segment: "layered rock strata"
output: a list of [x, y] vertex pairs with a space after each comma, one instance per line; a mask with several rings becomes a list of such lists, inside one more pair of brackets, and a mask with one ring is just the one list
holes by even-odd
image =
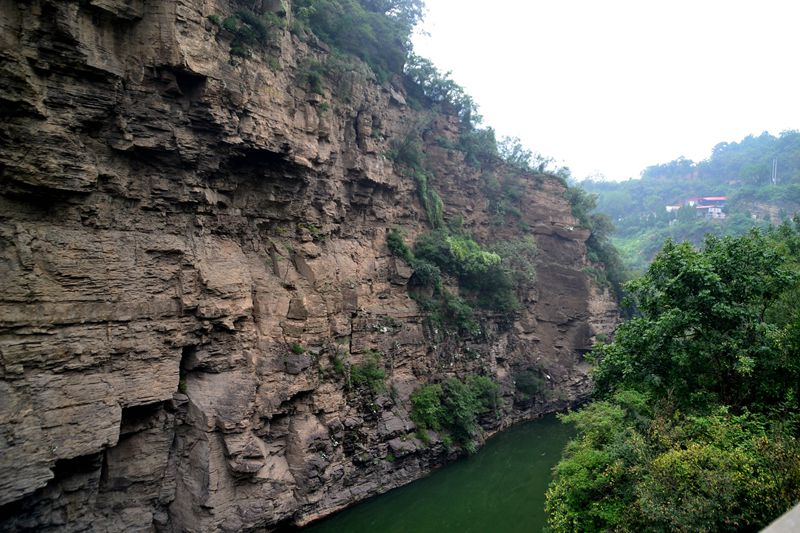
[[[0, 529], [7, 531], [255, 531], [305, 523], [423, 475], [453, 457], [435, 437], [429, 445], [417, 440], [407, 398], [418, 385], [449, 376], [480, 372], [500, 382], [504, 403], [500, 417], [483, 420], [487, 433], [581, 400], [588, 390], [587, 367], [581, 356], [597, 333], [608, 333], [616, 319], [614, 302], [584, 274], [586, 231], [577, 228], [559, 182], [546, 176], [525, 181], [520, 224], [492, 226], [481, 173], [465, 164], [463, 154], [431, 141], [458, 136], [456, 119], [410, 109], [399, 81], [375, 84], [365, 66], [325, 80], [321, 94], [312, 91], [304, 74], [307, 63], [328, 56], [323, 44], [282, 30], [269, 47], [246, 59], [230, 55], [231, 37], [206, 18], [209, 14], [229, 15], [237, 7], [224, 0], [0, 0], [0, 487]], [[386, 231], [399, 226], [410, 239], [428, 229], [413, 179], [402, 175], [385, 155], [392, 141], [408, 134], [411, 127], [423, 127], [427, 154], [448, 219], [459, 217], [478, 240], [533, 233], [539, 248], [537, 289], [526, 296], [518, 316], [481, 315], [482, 333], [470, 338], [433, 332], [406, 287], [412, 269], [387, 251]], [[356, 364], [375, 351], [383, 353], [388, 393], [374, 394], [349, 387], [333, 361]], [[533, 363], [546, 370], [548, 393], [533, 402], [515, 402], [514, 370]], [[248, 2], [262, 9], [287, 10], [278, 2]]]

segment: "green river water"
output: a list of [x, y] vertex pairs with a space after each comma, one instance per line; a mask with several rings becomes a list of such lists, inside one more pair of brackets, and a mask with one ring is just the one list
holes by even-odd
[[546, 522], [544, 510], [544, 495], [551, 476], [551, 472], [573, 430], [552, 416], [516, 426], [490, 439], [478, 453], [436, 471], [427, 477], [368, 500], [304, 529], [302, 533], [470, 533], [484, 533], [541, 532]]

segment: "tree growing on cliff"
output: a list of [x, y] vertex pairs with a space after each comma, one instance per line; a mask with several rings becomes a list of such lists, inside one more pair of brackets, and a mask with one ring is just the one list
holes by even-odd
[[322, 40], [343, 51], [356, 56], [367, 62], [380, 81], [384, 81], [392, 75], [401, 73], [411, 49], [410, 36], [415, 25], [421, 20], [425, 7], [421, 0], [297, 0], [292, 4], [297, 21], [308, 26], [314, 34]]

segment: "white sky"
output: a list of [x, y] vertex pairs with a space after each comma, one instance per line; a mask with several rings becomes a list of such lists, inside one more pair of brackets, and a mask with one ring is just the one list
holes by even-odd
[[415, 36], [415, 52], [432, 60], [442, 71], [452, 71], [452, 76], [478, 103], [486, 125], [494, 127], [499, 135], [519, 136], [526, 146], [569, 166], [578, 180], [599, 173], [614, 181], [637, 176], [647, 166], [684, 156], [697, 161], [708, 157], [716, 142], [739, 140], [747, 135], [800, 128], [800, 0], [488, 0], [426, 0], [428, 11], [423, 28], [430, 36]]

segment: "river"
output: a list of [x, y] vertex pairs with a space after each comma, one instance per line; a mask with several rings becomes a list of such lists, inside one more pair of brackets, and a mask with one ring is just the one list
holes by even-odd
[[356, 505], [305, 529], [302, 533], [485, 533], [540, 532], [545, 525], [544, 499], [552, 468], [557, 461], [566, 442], [573, 434], [572, 428], [561, 423], [552, 415], [539, 420], [516, 426], [490, 439], [478, 453], [440, 469], [427, 477]]

